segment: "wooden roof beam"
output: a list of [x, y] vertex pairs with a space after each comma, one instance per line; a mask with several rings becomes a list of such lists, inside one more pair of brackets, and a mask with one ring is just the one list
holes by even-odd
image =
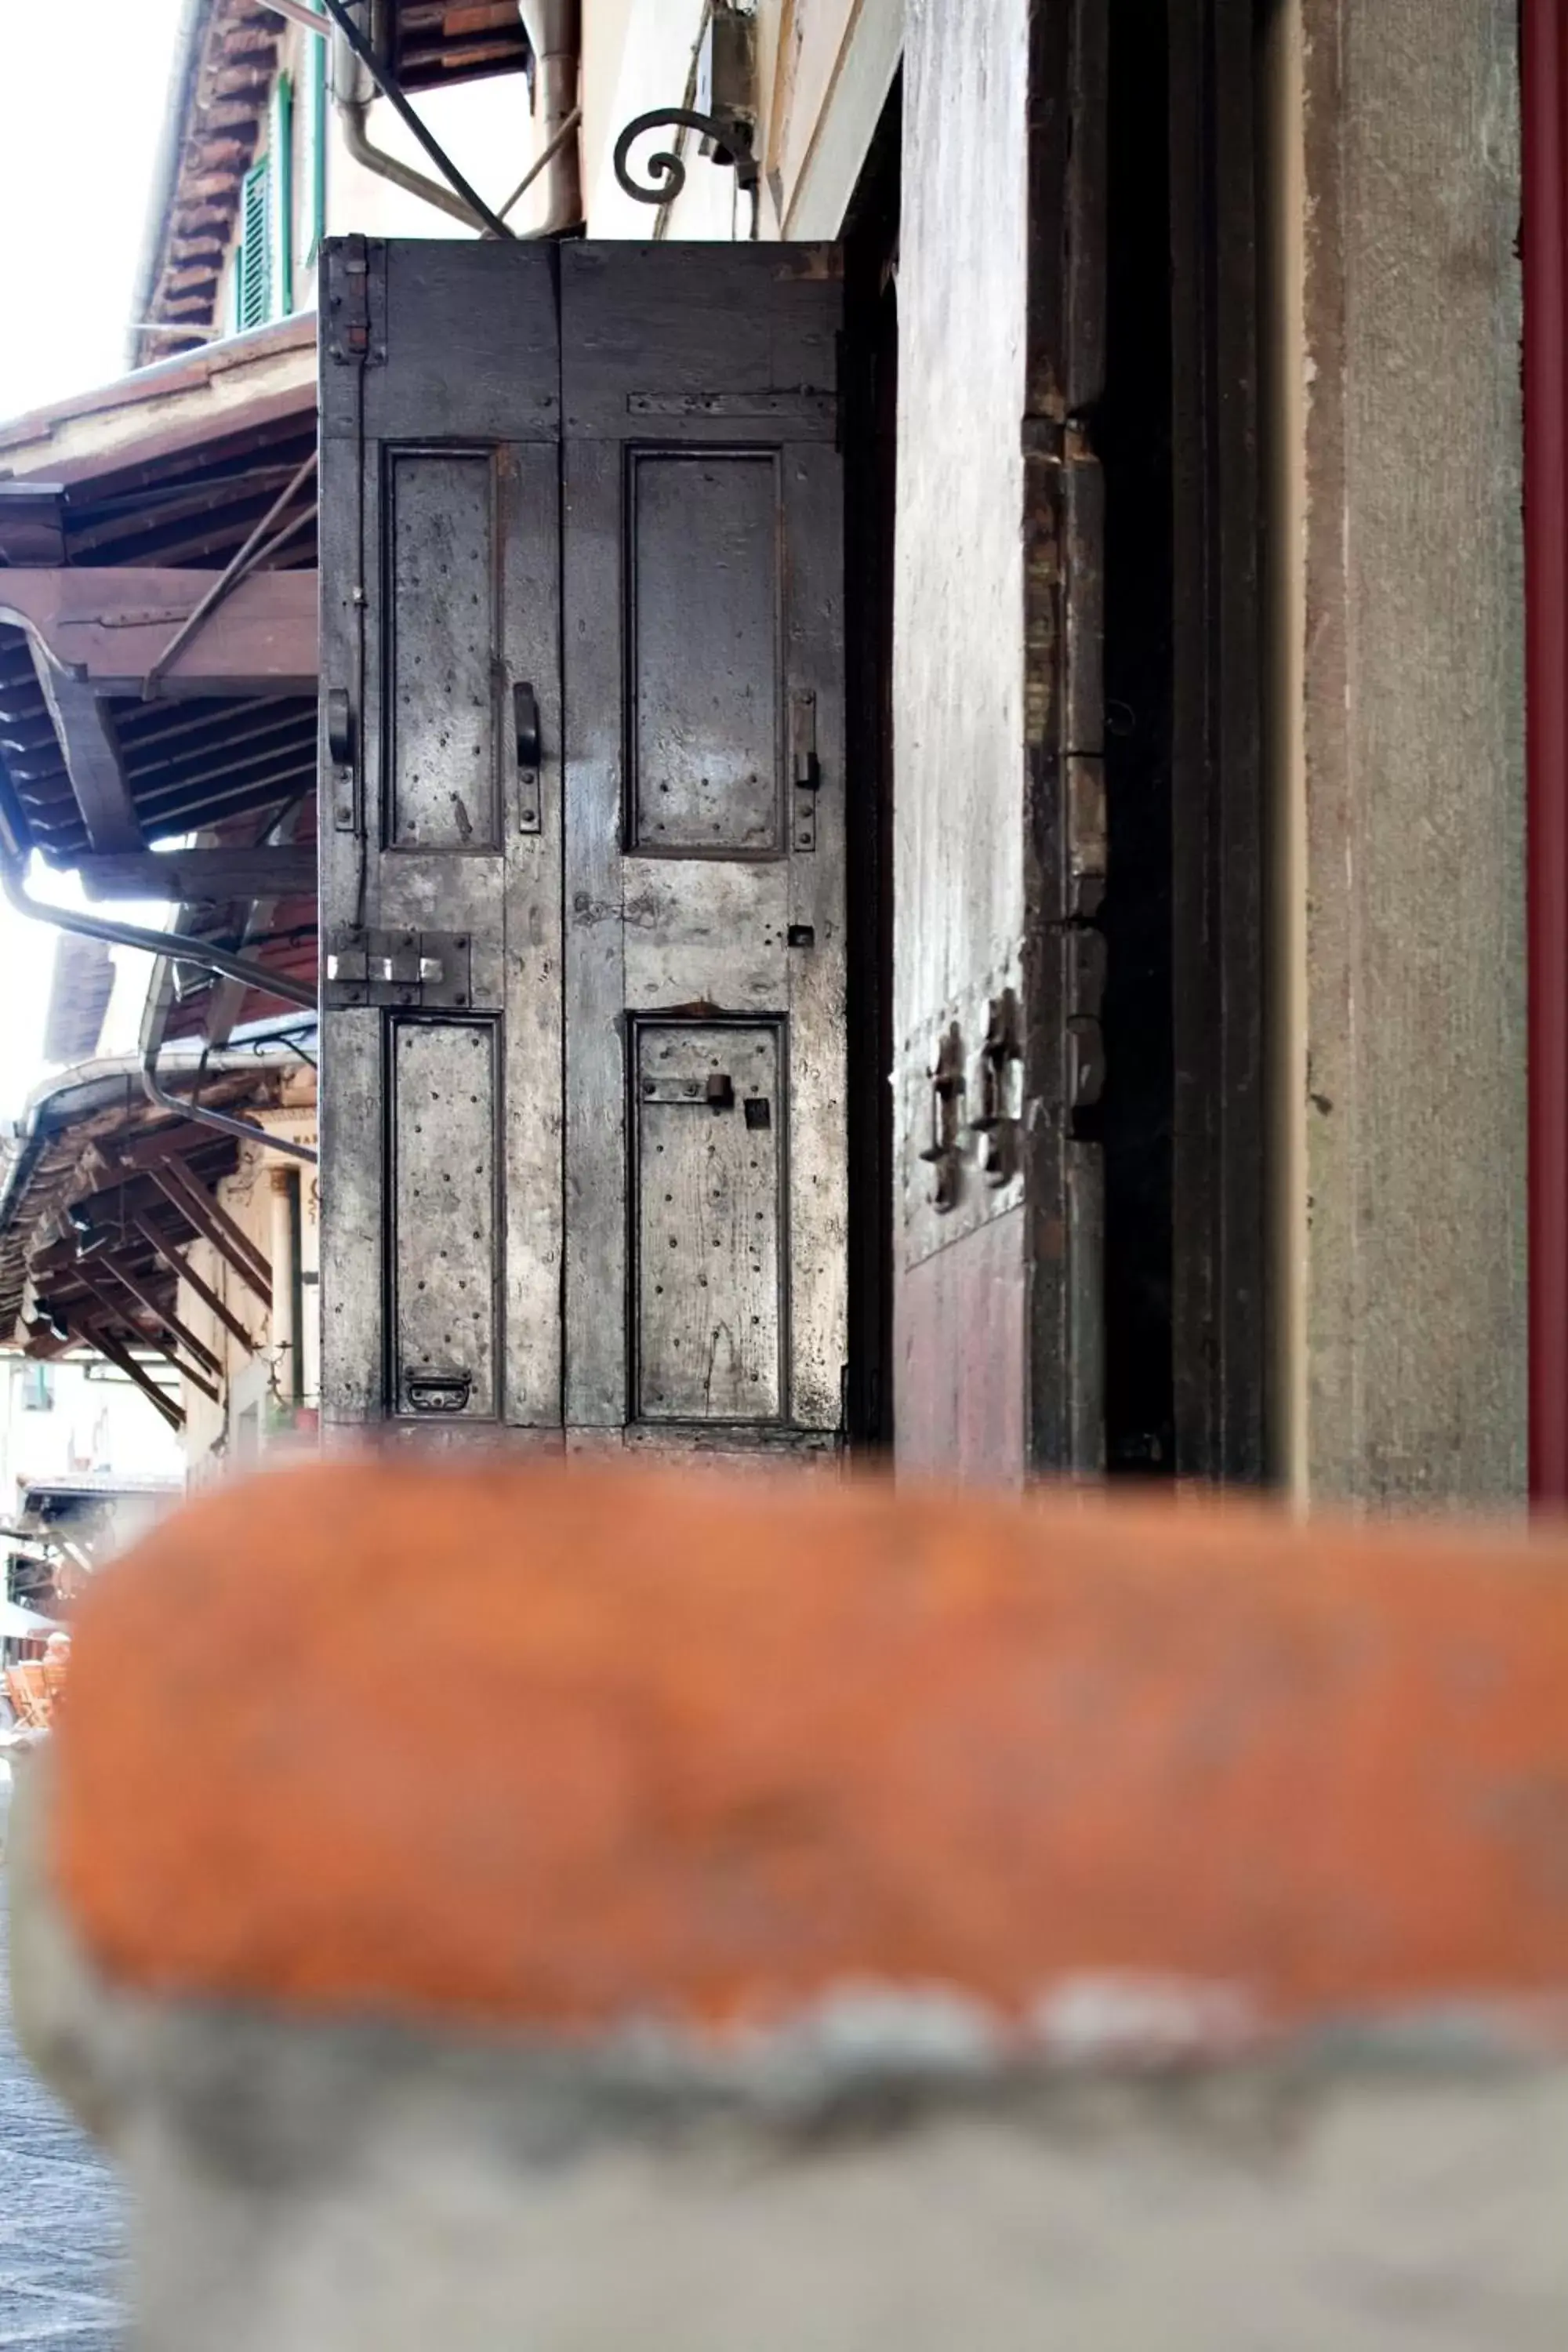
[[[47, 657], [47, 694], [61, 672], [91, 696], [140, 696], [149, 671], [163, 654], [174, 634], [223, 576], [219, 572], [132, 567], [8, 569], [0, 573], [0, 620], [24, 629]], [[257, 693], [310, 695], [316, 691], [318, 670], [317, 573], [312, 570], [252, 572], [233, 587], [158, 681], [164, 697]], [[116, 843], [94, 842], [98, 847], [136, 847], [140, 836]]]
[[79, 860], [79, 869], [89, 898], [95, 899], [166, 900], [177, 904], [280, 898], [312, 894], [316, 886], [316, 856], [312, 845], [278, 847], [205, 847], [163, 854], [149, 850], [111, 855], [92, 854]]
[[123, 852], [140, 848], [144, 841], [130, 792], [110, 714], [94, 687], [57, 667], [36, 638], [33, 646], [36, 670], [89, 842], [95, 852]]
[[146, 1370], [123, 1347], [98, 1327], [97, 1320], [79, 1317], [69, 1318], [74, 1338], [98, 1352], [132, 1381], [148, 1397], [161, 1415], [177, 1433], [184, 1428], [185, 1415], [184, 1408], [169, 1397]]
[[181, 1256], [174, 1238], [162, 1233], [148, 1217], [132, 1216], [132, 1227], [174, 1274], [186, 1284], [249, 1357], [257, 1354], [257, 1343], [223, 1298], [186, 1260]]

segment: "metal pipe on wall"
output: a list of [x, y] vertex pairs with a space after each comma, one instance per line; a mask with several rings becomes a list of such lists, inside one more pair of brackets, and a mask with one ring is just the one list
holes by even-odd
[[[581, 0], [520, 0], [521, 16], [535, 58], [536, 102], [542, 137], [547, 146], [559, 138], [578, 108], [581, 48]], [[542, 236], [562, 236], [581, 226], [584, 217], [579, 138], [567, 135], [553, 151], [548, 171], [545, 216], [536, 234]]]

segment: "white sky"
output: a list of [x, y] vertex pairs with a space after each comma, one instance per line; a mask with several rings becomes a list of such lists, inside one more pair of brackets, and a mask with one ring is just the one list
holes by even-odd
[[[182, 0], [54, 0], [43, 9], [27, 0], [0, 0], [0, 418], [112, 380], [121, 373], [147, 200], [159, 142]], [[0, 1120], [16, 1118], [30, 1087], [45, 1074], [41, 1045], [56, 933], [21, 920], [0, 901]]]

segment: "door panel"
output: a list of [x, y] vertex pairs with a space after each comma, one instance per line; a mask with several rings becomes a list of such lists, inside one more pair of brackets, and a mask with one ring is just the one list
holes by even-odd
[[[845, 795], [840, 466], [833, 443], [840, 293], [833, 255], [788, 248], [574, 247], [563, 250], [563, 633], [570, 782], [566, 819], [566, 1412], [574, 1428], [765, 1423], [787, 1433], [838, 1429], [845, 1349]], [[747, 1129], [744, 1109], [691, 1112], [639, 1092], [655, 1076], [646, 1055], [677, 1048], [679, 1017], [744, 1097], [725, 1056], [768, 1050], [768, 1128]], [[689, 1253], [681, 1234], [700, 1216], [715, 1270], [674, 1294], [657, 1268]], [[593, 1307], [619, 1285], [635, 1301], [630, 1332]], [[731, 1203], [763, 1245], [755, 1260], [726, 1241]], [[683, 1171], [668, 1202], [648, 1171], [662, 1156]]]
[[776, 1422], [784, 1398], [780, 1295], [782, 1202], [778, 1144], [787, 1124], [779, 1094], [781, 1062], [777, 1027], [681, 1024], [637, 1024], [635, 1100], [638, 1254], [637, 1343], [638, 1418], [650, 1421]]
[[497, 1027], [493, 1022], [450, 1022], [394, 1015], [391, 1026], [391, 1126], [395, 1146], [392, 1252], [394, 1349], [392, 1400], [396, 1412], [458, 1414], [489, 1420], [496, 1414], [496, 1222], [498, 1105]]
[[839, 285], [833, 253], [781, 247], [382, 246], [329, 245], [322, 293], [324, 1402], [329, 1423], [566, 1429], [594, 1439], [820, 1451], [839, 1430], [845, 1346], [845, 793], [840, 464], [835, 447]]
[[561, 1176], [559, 462], [556, 305], [550, 256], [534, 248], [347, 241], [329, 246], [323, 272], [322, 461], [323, 1402], [328, 1422], [559, 1426]]
[[449, 851], [496, 847], [497, 782], [496, 682], [493, 652], [497, 635], [496, 468], [492, 453], [411, 450], [393, 446], [387, 463], [388, 526], [391, 539], [389, 846]]
[[646, 855], [777, 856], [782, 800], [779, 667], [781, 502], [776, 453], [632, 450], [627, 500], [631, 546], [627, 565], [633, 641], [630, 845]]

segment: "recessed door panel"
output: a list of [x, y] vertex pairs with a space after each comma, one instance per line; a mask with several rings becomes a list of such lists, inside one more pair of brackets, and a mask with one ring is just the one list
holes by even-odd
[[634, 661], [632, 844], [643, 853], [730, 856], [776, 855], [780, 847], [780, 495], [775, 456], [689, 450], [633, 450], [627, 510], [631, 537], [628, 565]]
[[784, 1125], [780, 1093], [782, 1064], [777, 1027], [643, 1024], [637, 1025], [635, 1106], [637, 1220], [637, 1406], [645, 1420], [745, 1422], [778, 1419], [784, 1395], [780, 1273], [783, 1213], [779, 1145]]
[[494, 1339], [498, 1295], [496, 1192], [497, 1026], [493, 1022], [401, 1021], [393, 1019], [390, 1034], [394, 1178], [394, 1392], [399, 1412], [489, 1418], [495, 1413]]
[[492, 847], [496, 842], [495, 614], [496, 579], [494, 470], [489, 453], [395, 449], [390, 453], [387, 494], [392, 630], [389, 699], [391, 846], [460, 851]]

